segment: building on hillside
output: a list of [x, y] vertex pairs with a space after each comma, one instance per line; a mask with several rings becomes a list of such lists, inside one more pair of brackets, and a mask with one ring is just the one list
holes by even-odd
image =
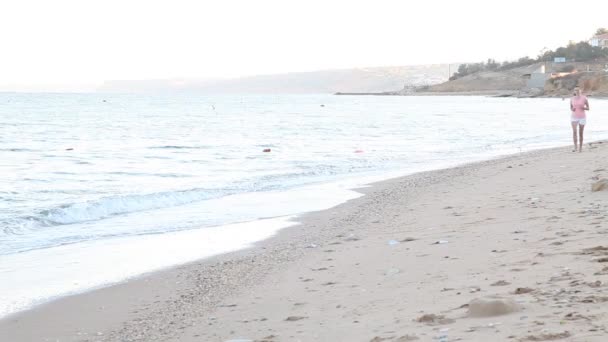
[[540, 88], [540, 89], [544, 88], [545, 83], [550, 76], [550, 75], [545, 72], [545, 65], [541, 65], [535, 70], [532, 73], [523, 75], [523, 77], [527, 79], [526, 84], [526, 88], [531, 89], [536, 88]]
[[592, 46], [597, 47], [608, 48], [608, 33], [604, 33], [606, 34], [597, 35], [593, 37], [589, 40], [589, 44]]

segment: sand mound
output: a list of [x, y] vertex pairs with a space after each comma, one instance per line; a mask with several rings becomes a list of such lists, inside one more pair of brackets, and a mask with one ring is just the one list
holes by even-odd
[[468, 315], [472, 317], [488, 317], [508, 314], [511, 313], [516, 312], [521, 310], [521, 306], [514, 301], [510, 299], [475, 299], [469, 303], [469, 308]]
[[594, 192], [608, 190], [608, 179], [602, 179], [598, 181], [594, 183], [593, 183], [591, 188], [593, 193]]

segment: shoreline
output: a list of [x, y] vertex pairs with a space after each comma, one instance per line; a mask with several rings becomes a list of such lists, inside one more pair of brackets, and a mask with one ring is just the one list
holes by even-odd
[[484, 96], [507, 97], [515, 97], [518, 92], [517, 90], [488, 90], [486, 91], [460, 91], [448, 92], [450, 91], [442, 92], [430, 92], [426, 91], [414, 92], [402, 93], [398, 91], [383, 92], [377, 93], [348, 93], [338, 92], [333, 95], [342, 96], [346, 95], [355, 96]]
[[[346, 193], [341, 197], [347, 198], [336, 205], [320, 210], [311, 210], [297, 214], [292, 213], [274, 217], [264, 217], [256, 220], [231, 223], [217, 226], [205, 227], [200, 229], [216, 229], [230, 228], [235, 226], [263, 224], [269, 221], [284, 221], [281, 227], [267, 237], [249, 243], [250, 247], [245, 247], [218, 253], [213, 253], [209, 256], [201, 257], [139, 273], [133, 275], [117, 281], [115, 280], [104, 282], [94, 286], [42, 299], [32, 303], [28, 307], [0, 316], [0, 321], [22, 314], [67, 298], [86, 294], [130, 282], [169, 270], [194, 263], [200, 263], [227, 255], [241, 252], [255, 247], [259, 244], [271, 239], [284, 230], [300, 226], [304, 224], [301, 218], [313, 213], [324, 212], [365, 195], [364, 189], [384, 182], [417, 175], [423, 175], [429, 172], [437, 172], [471, 165], [509, 157], [517, 155], [513, 153], [504, 155], [486, 156], [481, 159], [427, 170], [410, 172], [403, 174], [396, 175], [394, 170], [387, 176], [364, 176], [356, 182], [351, 179], [331, 182], [327, 184], [346, 183], [352, 183], [347, 187], [343, 189]], [[174, 235], [190, 235], [194, 238], [201, 233], [199, 229], [167, 232], [167, 239], [171, 241]], [[355, 196], [345, 194], [350, 192], [359, 194]], [[538, 148], [523, 153], [539, 151]]]
[[[334, 95], [341, 96], [425, 96], [423, 97], [432, 96], [483, 96], [487, 97], [510, 98], [524, 99], [531, 98], [564, 98], [564, 95], [550, 94], [543, 94], [537, 95], [523, 92], [519, 90], [488, 90], [486, 91], [473, 91], [433, 92], [423, 91], [419, 92], [401, 93], [397, 91], [392, 92], [370, 93], [344, 93], [340, 92], [334, 93]], [[608, 94], [598, 94], [594, 95], [586, 95], [593, 99], [608, 99]]]
[[[212, 230], [220, 229], [221, 235], [226, 235], [222, 230], [227, 229], [232, 230], [238, 226], [250, 226], [249, 229], [253, 229], [258, 224], [265, 227], [257, 227], [262, 231], [269, 230], [265, 226], [274, 225], [271, 221], [283, 221], [281, 228], [275, 229], [274, 234], [263, 233], [262, 235], [271, 237], [282, 230], [295, 225], [301, 225], [299, 218], [309, 213], [320, 212], [331, 209], [337, 205], [344, 204], [352, 198], [363, 196], [361, 189], [372, 186], [377, 183], [424, 173], [462, 167], [480, 162], [489, 161], [515, 155], [515, 151], [506, 154], [488, 155], [478, 158], [471, 158], [474, 160], [432, 166], [428, 170], [408, 171], [397, 172], [393, 170], [383, 175], [376, 174], [345, 178], [328, 182], [321, 185], [311, 185], [303, 186], [300, 190], [311, 187], [338, 188], [345, 193], [335, 198], [342, 198], [336, 202], [331, 197], [317, 198], [317, 203], [330, 201], [322, 205], [322, 209], [311, 209], [298, 213], [288, 213], [283, 215], [264, 217], [251, 221], [236, 222], [190, 230], [167, 232], [169, 233], [149, 236], [147, 243], [123, 241], [128, 239], [124, 238], [106, 241], [106, 245], [115, 245], [134, 254], [148, 258], [148, 251], [142, 250], [147, 245], [154, 245], [161, 237], [165, 240], [175, 242], [181, 236], [188, 236], [188, 239], [195, 239], [211, 237], [212, 236], [204, 236]], [[162, 266], [143, 271], [138, 271], [123, 278], [100, 281], [95, 284], [35, 300], [26, 306], [9, 313], [3, 312], [0, 306], [0, 320], [29, 311], [65, 298], [79, 295], [117, 285], [180, 266], [203, 261], [217, 256], [236, 252], [253, 247], [240, 247], [219, 252], [215, 251], [206, 256], [191, 257], [177, 262], [170, 262], [164, 259]], [[104, 249], [97, 247], [95, 252], [105, 254], [116, 254], [118, 247]], [[248, 245], [253, 246], [269, 238], [265, 237], [260, 239], [248, 241]], [[52, 268], [54, 263], [59, 264], [55, 259], [54, 262], [47, 262], [41, 269]], [[70, 279], [76, 284], [84, 284], [82, 277]], [[192, 248], [181, 248], [180, 255], [191, 251]], [[15, 264], [24, 263], [31, 264], [27, 259], [14, 262]], [[156, 243], [156, 247], [151, 249], [162, 249], [166, 254], [165, 248]], [[50, 258], [44, 255], [37, 257], [52, 261], [52, 254]], [[529, 151], [537, 151], [537, 147]], [[92, 245], [85, 248], [91, 250]], [[177, 256], [171, 255], [169, 259]], [[303, 196], [297, 195], [296, 199]], [[121, 262], [118, 258], [115, 262]], [[11, 298], [10, 295], [4, 298]], [[290, 197], [294, 197], [293, 192]], [[145, 262], [150, 263], [150, 259]]]
[[[384, 236], [379, 249], [385, 249], [388, 237], [404, 234], [393, 226], [383, 223], [390, 213], [399, 216], [393, 205], [426, 196], [432, 190], [443, 189], [449, 198], [453, 192], [464, 191], [461, 186], [483, 173], [507, 172], [530, 163], [546, 162], [552, 157], [568, 155], [577, 156], [566, 152], [566, 146], [495, 158], [446, 169], [423, 172], [383, 181], [355, 190], [366, 195], [326, 210], [308, 213], [298, 218], [299, 224], [283, 229], [273, 237], [256, 243], [253, 247], [147, 274], [112, 286], [58, 299], [29, 310], [10, 315], [0, 320], [0, 337], [5, 333], [7, 340], [25, 341], [46, 339], [66, 341], [163, 340], [196, 340], [204, 334], [203, 330], [211, 324], [217, 336], [205, 335], [210, 340], [236, 338], [228, 333], [233, 330], [251, 331], [251, 324], [242, 329], [242, 324], [232, 323], [224, 326], [210, 317], [221, 317], [215, 313], [221, 311], [224, 318], [239, 315], [234, 308], [247, 306], [246, 301], [237, 300], [245, 294], [278, 286], [285, 290], [285, 275], [295, 272], [296, 268], [313, 258], [327, 256], [327, 250], [333, 250], [332, 254], [352, 254], [353, 250], [339, 251], [349, 244], [358, 244]], [[583, 158], [605, 150], [608, 144], [594, 142], [595, 150], [589, 149], [579, 156]], [[394, 233], [382, 235], [371, 229], [353, 230], [350, 225], [381, 226], [380, 231]], [[268, 309], [264, 304], [248, 304], [253, 308]], [[288, 340], [281, 332], [276, 340]], [[344, 269], [357, 270], [351, 265], [342, 265]], [[420, 206], [418, 211], [422, 216], [425, 206]], [[267, 319], [256, 323], [266, 325]], [[287, 286], [288, 292], [295, 286]], [[421, 233], [413, 231], [408, 234]]]

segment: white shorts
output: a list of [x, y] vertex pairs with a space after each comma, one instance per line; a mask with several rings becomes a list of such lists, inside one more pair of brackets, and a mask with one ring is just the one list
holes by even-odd
[[571, 121], [572, 123], [576, 123], [580, 125], [585, 125], [586, 123], [586, 118], [579, 118], [571, 117]]

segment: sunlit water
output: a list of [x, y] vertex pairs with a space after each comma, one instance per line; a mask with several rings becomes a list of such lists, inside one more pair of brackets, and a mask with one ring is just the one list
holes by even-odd
[[[328, 208], [360, 195], [349, 189], [380, 179], [539, 148], [570, 144], [569, 103], [560, 99], [515, 99], [472, 97], [389, 97], [311, 96], [208, 96], [184, 95], [151, 96], [82, 94], [0, 94], [0, 316], [58, 296], [117, 282], [139, 274], [245, 247], [292, 223], [287, 219], [300, 213]], [[608, 102], [592, 99], [586, 134], [587, 141], [608, 138]]]

